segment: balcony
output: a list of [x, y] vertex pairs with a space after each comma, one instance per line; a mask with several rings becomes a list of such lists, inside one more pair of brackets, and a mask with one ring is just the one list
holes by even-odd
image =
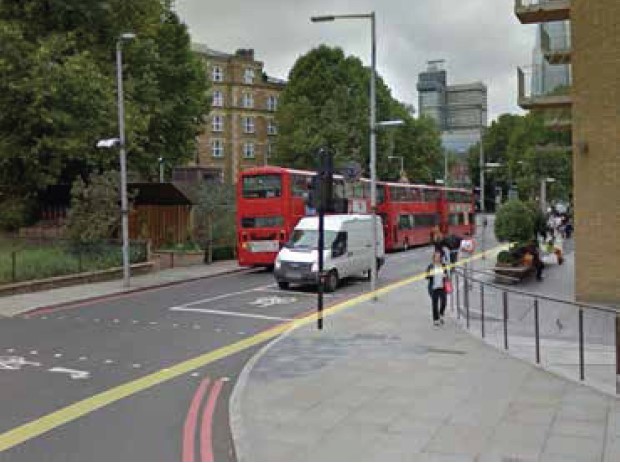
[[549, 76], [546, 68], [541, 66], [518, 68], [518, 105], [522, 108], [528, 110], [562, 108], [570, 108], [572, 104], [572, 99], [570, 94], [571, 80], [567, 69], [565, 79], [560, 79], [556, 76], [551, 82], [547, 82]]
[[551, 34], [547, 31], [541, 28], [540, 30], [541, 34], [541, 50], [548, 63], [553, 65], [568, 64], [571, 60], [571, 46], [569, 33], [559, 33]]
[[551, 109], [544, 111], [544, 115], [543, 115], [545, 127], [551, 130], [558, 131], [558, 132], [569, 131], [572, 129], [572, 117], [570, 108], [563, 108], [561, 109]]
[[515, 13], [519, 20], [523, 24], [531, 24], [555, 21], [568, 20], [570, 17], [570, 0], [515, 0]]

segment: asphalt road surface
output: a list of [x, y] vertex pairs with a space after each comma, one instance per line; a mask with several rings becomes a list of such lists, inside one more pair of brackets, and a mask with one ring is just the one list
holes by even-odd
[[[0, 460], [133, 461], [167, 461], [236, 460], [228, 423], [228, 401], [238, 375], [247, 361], [263, 343], [255, 343], [245, 348], [235, 344], [316, 308], [316, 296], [311, 288], [278, 289], [270, 272], [252, 270], [246, 272], [197, 281], [19, 317], [0, 320], [0, 389], [2, 396], [2, 412], [0, 416], [0, 451]], [[380, 273], [379, 284], [384, 285], [423, 271], [430, 259], [431, 247], [424, 247], [389, 255], [385, 266]], [[325, 296], [327, 306], [368, 290], [368, 283], [360, 279], [347, 282], [334, 294]], [[183, 367], [183, 374], [178, 374], [179, 363], [213, 352], [222, 352], [221, 358]], [[226, 351], [231, 344], [238, 347]]]

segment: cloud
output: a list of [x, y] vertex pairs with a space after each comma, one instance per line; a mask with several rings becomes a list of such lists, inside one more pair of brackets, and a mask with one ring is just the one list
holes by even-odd
[[516, 67], [531, 62], [531, 54], [534, 43], [534, 27], [520, 25], [513, 12], [514, 0], [233, 0], [214, 2], [203, 0], [177, 0], [176, 9], [181, 18], [188, 26], [193, 40], [230, 53], [238, 48], [254, 48], [257, 59], [264, 61], [266, 72], [277, 77], [286, 77], [296, 58], [322, 43], [343, 48], [346, 53], [358, 56], [367, 65], [370, 60], [370, 27], [366, 21], [352, 20], [312, 24], [309, 18], [314, 15], [377, 12], [377, 52], [378, 70], [398, 99], [418, 106], [415, 87], [418, 73], [426, 69], [426, 60], [445, 58], [449, 84], [483, 81], [489, 88], [489, 112], [492, 119], [505, 112], [521, 112], [516, 103], [517, 98]]

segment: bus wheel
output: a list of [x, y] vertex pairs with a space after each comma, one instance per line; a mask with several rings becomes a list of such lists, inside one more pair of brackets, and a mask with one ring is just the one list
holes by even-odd
[[289, 289], [290, 285], [290, 283], [289, 282], [279, 281], [278, 283], [278, 287], [283, 290], [285, 290]]
[[327, 274], [325, 282], [325, 288], [324, 286], [325, 292], [329, 293], [333, 292], [337, 289], [339, 281], [337, 272], [334, 270], [332, 270]]

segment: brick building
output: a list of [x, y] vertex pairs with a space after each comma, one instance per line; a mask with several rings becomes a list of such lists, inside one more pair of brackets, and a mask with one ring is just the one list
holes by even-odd
[[555, 40], [541, 27], [543, 53], [548, 63], [569, 64], [571, 78], [567, 85], [541, 90], [528, 83], [524, 71], [519, 70], [519, 103], [523, 108], [542, 112], [548, 115], [548, 124], [556, 128], [572, 130], [572, 143], [574, 174], [575, 250], [575, 292], [578, 300], [620, 304], [620, 175], [620, 90], [620, 35], [617, 28], [620, 23], [620, 0], [515, 0], [515, 12], [522, 24], [542, 24], [570, 20], [570, 33], [567, 40]]
[[254, 59], [254, 49], [239, 49], [233, 55], [213, 50], [201, 44], [192, 44], [193, 51], [199, 54], [206, 61], [208, 76], [211, 82], [212, 106], [204, 132], [199, 136], [197, 157], [193, 165], [175, 169], [174, 179], [178, 181], [194, 181], [204, 179], [222, 180], [227, 183], [235, 183], [238, 172], [248, 167], [267, 164], [270, 154], [274, 151], [277, 132], [275, 116], [279, 95], [285, 85], [285, 81], [267, 76], [263, 70], [263, 63]]

